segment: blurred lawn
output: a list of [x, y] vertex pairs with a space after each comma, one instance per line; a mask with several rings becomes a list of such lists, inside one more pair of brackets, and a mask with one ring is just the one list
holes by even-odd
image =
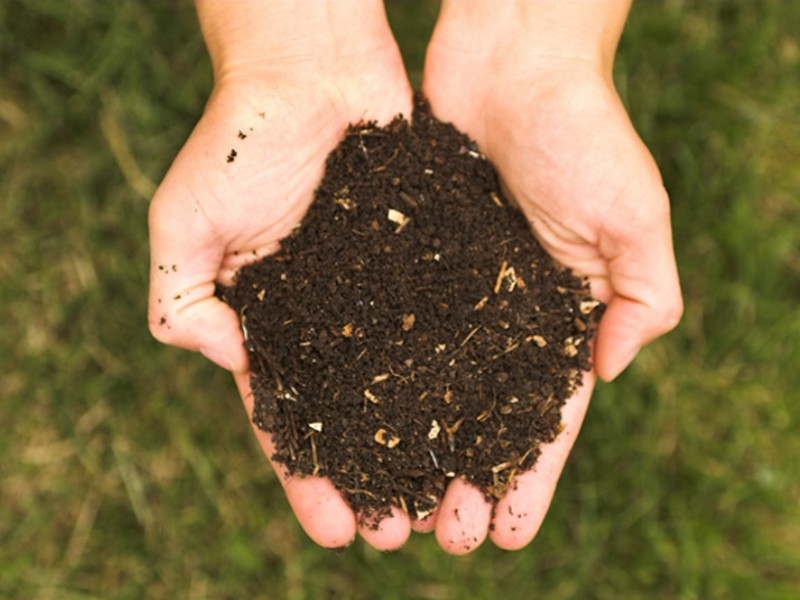
[[[440, 553], [431, 537], [416, 535], [403, 551], [383, 556], [359, 542], [341, 557], [316, 547], [299, 530], [251, 434], [230, 378], [197, 356], [156, 344], [147, 333], [145, 307], [147, 272], [146, 212], [149, 196], [198, 117], [212, 81], [190, 3], [5, 0], [0, 5], [0, 291], [5, 324], [0, 331], [0, 598], [88, 599], [93, 598], [610, 598], [797, 598], [800, 593], [800, 188], [800, 4], [779, 1], [727, 2], [650, 1], [637, 3], [622, 42], [616, 80], [634, 121], [661, 166], [673, 200], [676, 244], [686, 297], [687, 313], [680, 329], [645, 350], [631, 369], [614, 384], [600, 387], [542, 533], [529, 548], [510, 554], [487, 545], [459, 560]], [[393, 0], [389, 11], [416, 82], [436, 6]]]

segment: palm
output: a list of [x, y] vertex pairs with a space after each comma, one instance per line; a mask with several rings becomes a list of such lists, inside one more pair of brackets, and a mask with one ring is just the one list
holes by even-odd
[[[635, 208], [626, 204], [631, 197], [663, 193], [657, 169], [645, 147], [637, 138], [617, 97], [600, 78], [594, 77], [588, 81], [579, 79], [544, 92], [532, 83], [516, 77], [514, 88], [486, 94], [465, 94], [455, 102], [431, 80], [434, 108], [472, 136], [497, 167], [507, 190], [527, 216], [538, 238], [557, 260], [592, 279], [593, 292], [608, 301], [613, 294], [609, 279], [609, 262], [614, 256], [604, 244], [604, 234], [614, 227], [614, 215], [626, 217], [625, 228]], [[515, 101], [508, 101], [508, 95], [515, 95]]]
[[[393, 83], [397, 91], [378, 106], [369, 103], [369, 92], [363, 101], [357, 102], [295, 82], [285, 91], [276, 94], [273, 86], [257, 82], [223, 87], [214, 93], [204, 115], [153, 199], [157, 211], [160, 203], [168, 204], [170, 211], [191, 217], [191, 223], [182, 222], [180, 226], [212, 231], [219, 244], [212, 246], [215, 253], [224, 252], [214, 279], [229, 284], [237, 268], [254, 257], [270, 253], [301, 219], [312, 199], [314, 190], [322, 175], [326, 157], [338, 142], [348, 124], [367, 118], [386, 120], [399, 113], [408, 113], [408, 95], [402, 81]], [[203, 244], [197, 251], [212, 250], [202, 235]]]

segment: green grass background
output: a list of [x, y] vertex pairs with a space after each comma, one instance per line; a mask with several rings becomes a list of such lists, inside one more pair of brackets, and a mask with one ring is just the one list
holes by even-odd
[[[686, 299], [686, 315], [679, 329], [646, 349], [619, 381], [599, 388], [542, 532], [528, 548], [511, 554], [486, 545], [464, 559], [443, 555], [430, 536], [415, 535], [402, 551], [383, 555], [358, 542], [341, 556], [314, 546], [299, 528], [253, 438], [230, 377], [195, 355], [159, 345], [147, 333], [145, 306], [148, 261], [146, 215], [150, 195], [201, 112], [212, 82], [205, 50], [189, 2], [6, 0], [0, 3], [0, 307], [0, 598], [151, 598], [551, 598], [775, 599], [800, 597], [800, 139], [800, 3], [773, 0], [696, 2], [673, 0], [637, 2], [622, 41], [615, 77], [639, 131], [660, 163], [673, 202], [676, 247]], [[419, 81], [425, 41], [437, 9], [430, 3], [392, 1], [388, 6], [413, 78]]]

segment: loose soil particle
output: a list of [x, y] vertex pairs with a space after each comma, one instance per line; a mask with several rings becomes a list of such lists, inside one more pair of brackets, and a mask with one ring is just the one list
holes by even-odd
[[582, 380], [582, 370], [589, 370], [589, 344], [604, 306], [592, 299], [587, 282], [555, 263], [535, 240], [524, 217], [503, 196], [494, 169], [468, 137], [434, 118], [424, 100], [417, 96], [411, 124], [399, 117], [383, 129], [369, 122], [350, 127], [340, 145], [329, 156], [323, 181], [301, 226], [285, 239], [279, 252], [240, 269], [234, 286], [220, 290], [220, 296], [240, 314], [250, 359], [255, 425], [273, 435], [276, 459], [293, 474], [329, 477], [355, 510], [376, 524], [394, 505], [422, 519], [437, 505], [450, 479], [463, 476], [492, 499], [503, 498], [517, 474], [534, 467], [542, 444], [553, 441], [561, 430], [561, 408]]

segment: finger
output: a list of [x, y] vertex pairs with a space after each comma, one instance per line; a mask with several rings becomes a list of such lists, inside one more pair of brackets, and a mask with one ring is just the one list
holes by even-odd
[[358, 531], [364, 541], [376, 549], [382, 551], [389, 551], [396, 550], [403, 546], [409, 538], [411, 530], [410, 520], [407, 514], [397, 507], [391, 507], [391, 515], [377, 520], [369, 517], [361, 517], [358, 524]]
[[189, 195], [171, 194], [172, 187], [166, 179], [150, 206], [149, 218], [151, 255], [148, 323], [153, 336], [161, 342], [200, 352], [217, 364], [234, 372], [245, 372], [248, 364], [238, 317], [233, 310], [214, 296], [216, 277], [225, 252], [224, 244], [204, 217], [193, 208], [193, 203]]
[[533, 469], [517, 477], [507, 495], [496, 504], [490, 535], [492, 540], [498, 547], [509, 550], [520, 549], [529, 543], [536, 535], [550, 506], [560, 475], [576, 439], [585, 415], [594, 385], [594, 374], [584, 372], [584, 383], [567, 402], [562, 410], [563, 430], [553, 442], [542, 447], [542, 451]]
[[[353, 542], [356, 534], [356, 520], [353, 511], [329, 479], [317, 477], [304, 477], [290, 476], [284, 466], [271, 460], [274, 453], [274, 446], [269, 435], [253, 425], [253, 430], [264, 453], [269, 459], [282, 485], [288, 501], [301, 526], [309, 537], [320, 546], [333, 549], [345, 547]], [[250, 389], [249, 374], [235, 374], [234, 376], [248, 415], [252, 415], [254, 400]]]
[[482, 544], [488, 533], [492, 510], [492, 505], [481, 491], [461, 478], [457, 478], [451, 482], [437, 510], [437, 517], [435, 529], [436, 538], [439, 544], [446, 552], [456, 555], [463, 555], [472, 551]]
[[437, 517], [438, 508], [421, 519], [415, 518], [411, 520], [411, 530], [418, 533], [429, 533], [435, 530]]

